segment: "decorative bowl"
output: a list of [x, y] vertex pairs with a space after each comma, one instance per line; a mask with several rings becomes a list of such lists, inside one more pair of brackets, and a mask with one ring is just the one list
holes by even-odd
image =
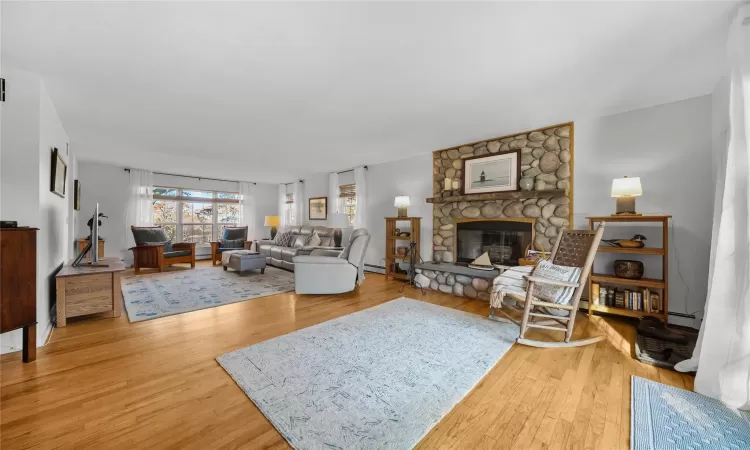
[[642, 279], [644, 272], [644, 266], [641, 261], [629, 260], [614, 260], [614, 272], [617, 277], [629, 279]]

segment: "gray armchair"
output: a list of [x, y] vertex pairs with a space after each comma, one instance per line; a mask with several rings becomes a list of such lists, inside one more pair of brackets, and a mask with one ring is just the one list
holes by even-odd
[[366, 229], [358, 229], [353, 232], [345, 249], [337, 256], [325, 256], [330, 251], [322, 250], [314, 250], [310, 256], [294, 256], [295, 276], [295, 289], [298, 294], [337, 294], [352, 291], [364, 280], [364, 258], [371, 237]]

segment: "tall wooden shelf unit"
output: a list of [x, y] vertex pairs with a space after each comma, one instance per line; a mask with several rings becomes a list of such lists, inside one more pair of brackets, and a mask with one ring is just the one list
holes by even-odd
[[[420, 241], [421, 217], [385, 217], [386, 227], [385, 274], [387, 278], [405, 280], [409, 279], [408, 275], [396, 272], [397, 263], [401, 261], [406, 262], [411, 261], [411, 254], [403, 255], [396, 254], [396, 248], [400, 246], [408, 246], [412, 241], [416, 245], [415, 249], [418, 256], [420, 253]], [[405, 223], [409, 224], [410, 237], [401, 237], [396, 235], [396, 228], [405, 229]]]
[[[643, 278], [636, 280], [620, 278], [613, 275], [592, 273], [589, 277], [588, 284], [589, 297], [588, 306], [588, 315], [591, 316], [593, 312], [599, 312], [637, 318], [648, 316], [659, 317], [666, 325], [668, 321], [668, 288], [669, 230], [669, 220], [672, 215], [656, 215], [624, 216], [603, 216], [587, 217], [590, 231], [595, 229], [597, 223], [605, 222], [616, 223], [661, 223], [662, 231], [662, 247], [626, 248], [600, 246], [597, 253], [613, 253], [661, 256], [662, 262], [662, 274], [661, 279], [655, 279]], [[607, 286], [656, 289], [661, 291], [661, 311], [657, 313], [633, 310], [624, 308], [594, 304], [592, 282]]]

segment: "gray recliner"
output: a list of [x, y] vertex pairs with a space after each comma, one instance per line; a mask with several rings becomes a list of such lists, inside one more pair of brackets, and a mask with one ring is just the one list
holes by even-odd
[[291, 231], [293, 236], [289, 246], [280, 246], [276, 245], [270, 240], [261, 240], [258, 244], [258, 250], [266, 259], [266, 263], [273, 266], [290, 270], [295, 270], [294, 257], [301, 255], [310, 255], [314, 248], [305, 247], [305, 242], [313, 233], [317, 233], [321, 240], [320, 247], [333, 247], [333, 229], [326, 227], [298, 226], [288, 229], [287, 231]]
[[345, 249], [337, 256], [327, 256], [328, 250], [314, 250], [309, 256], [298, 256], [294, 257], [295, 273], [295, 289], [298, 294], [334, 294], [352, 291], [364, 280], [364, 258], [371, 237], [366, 229], [358, 229], [353, 232]]

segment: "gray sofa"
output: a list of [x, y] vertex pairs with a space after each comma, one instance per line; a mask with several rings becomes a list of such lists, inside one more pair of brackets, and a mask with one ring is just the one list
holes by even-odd
[[[289, 247], [285, 247], [274, 245], [271, 240], [263, 240], [259, 241], [258, 250], [266, 259], [266, 264], [294, 271], [294, 264], [293, 257], [300, 255], [309, 255], [316, 248], [333, 246], [333, 229], [327, 227], [295, 226], [285, 230], [290, 231], [294, 234]], [[320, 246], [318, 247], [305, 247], [305, 242], [316, 231], [321, 240]]]

